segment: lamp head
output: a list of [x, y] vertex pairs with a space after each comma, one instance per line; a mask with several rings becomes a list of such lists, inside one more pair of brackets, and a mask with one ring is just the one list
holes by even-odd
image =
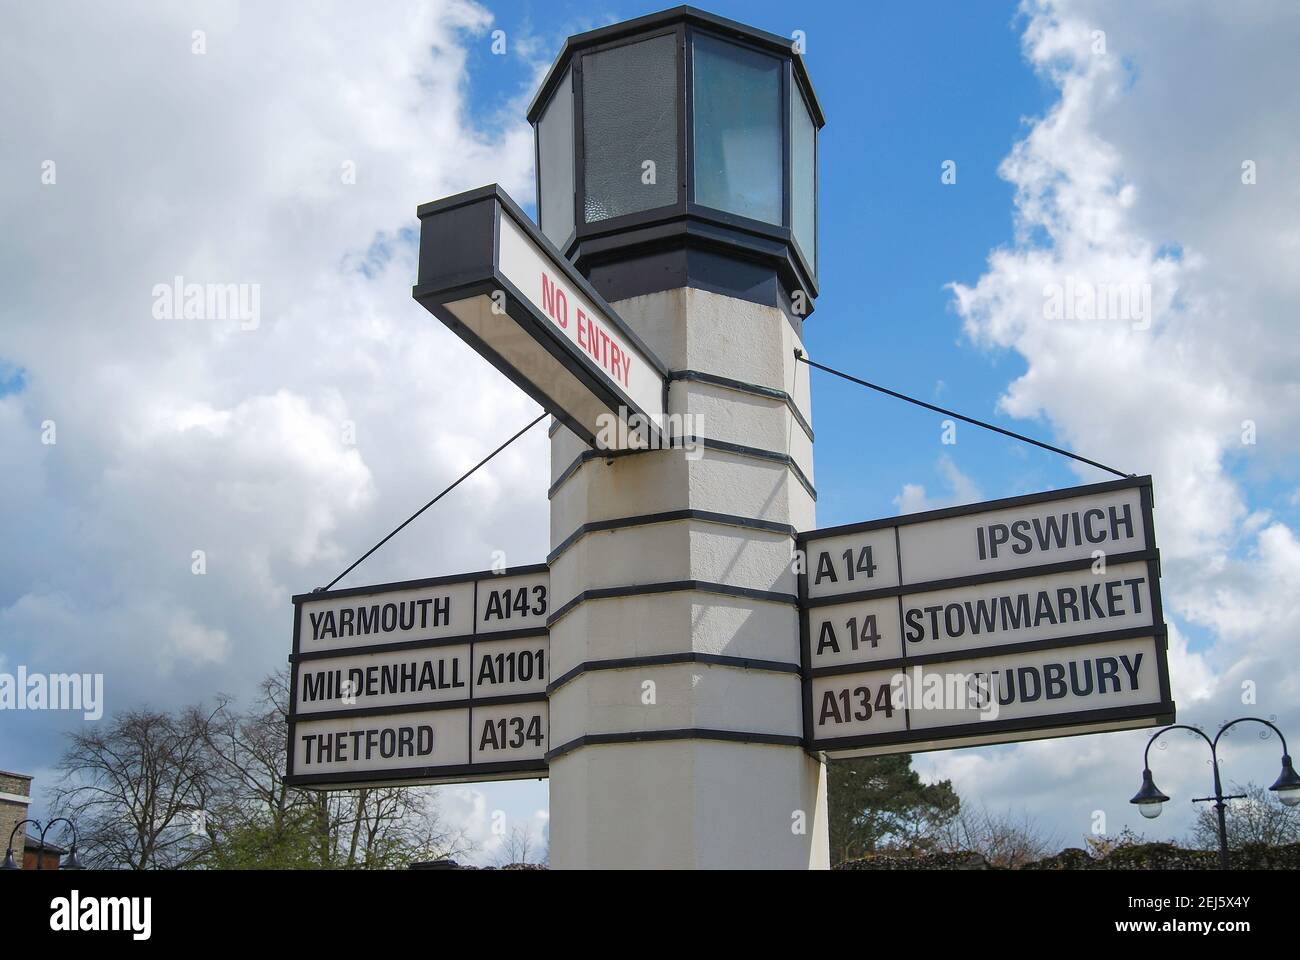
[[1289, 807], [1300, 804], [1300, 777], [1293, 768], [1292, 761], [1290, 755], [1284, 755], [1282, 759], [1282, 772], [1269, 789], [1274, 792], [1282, 803]]
[[1143, 782], [1140, 789], [1130, 802], [1137, 805], [1142, 815], [1149, 819], [1154, 819], [1159, 816], [1164, 803], [1168, 801], [1169, 797], [1162, 793], [1154, 783], [1150, 768], [1143, 770]]

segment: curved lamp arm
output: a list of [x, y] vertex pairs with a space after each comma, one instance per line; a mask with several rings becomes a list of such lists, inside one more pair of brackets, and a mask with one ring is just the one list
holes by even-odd
[[11, 831], [8, 840], [3, 865], [0, 869], [9, 870], [20, 869], [19, 864], [15, 862], [13, 855], [13, 837], [28, 823], [35, 824], [37, 828], [41, 827], [40, 822], [34, 819], [26, 818], [18, 822]]
[[1224, 724], [1216, 735], [1212, 744], [1212, 748], [1216, 746], [1219, 739], [1227, 730], [1238, 723], [1250, 721], [1262, 724], [1274, 731], [1278, 736], [1281, 742], [1284, 756], [1289, 756], [1289, 752], [1284, 735], [1278, 727], [1269, 721], [1256, 717], [1241, 717]]
[[19, 821], [12, 830], [7, 843], [7, 850], [12, 851], [14, 837], [22, 826], [29, 823], [34, 824], [39, 830], [42, 826], [38, 820], [28, 818]]
[[41, 834], [41, 842], [44, 844], [45, 835], [54, 824], [61, 822], [65, 823], [70, 827], [73, 837], [73, 846], [75, 847], [77, 843], [77, 835], [74, 822], [64, 817], [60, 817], [52, 820], [47, 823]]
[[1152, 735], [1144, 751], [1144, 768], [1149, 771], [1149, 751], [1152, 744], [1163, 734], [1172, 730], [1181, 729], [1195, 733], [1203, 739], [1211, 748], [1212, 756], [1217, 757], [1217, 736], [1213, 741], [1199, 728], [1183, 724], [1174, 724], [1161, 729]]
[[42, 831], [41, 836], [42, 855], [37, 862], [37, 869], [43, 868], [43, 857], [45, 845], [45, 837], [50, 828], [55, 824], [61, 822], [67, 824], [71, 830], [73, 838], [71, 848], [71, 853], [68, 863], [68, 869], [81, 869], [76, 857], [76, 851], [78, 839], [75, 824], [66, 817], [58, 817], [48, 822]]

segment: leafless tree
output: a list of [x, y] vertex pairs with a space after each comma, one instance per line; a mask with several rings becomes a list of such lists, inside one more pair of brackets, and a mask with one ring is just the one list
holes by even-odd
[[175, 714], [141, 711], [118, 714], [105, 729], [73, 734], [60, 766], [64, 776], [51, 795], [52, 808], [75, 822], [87, 862], [94, 866], [145, 869], [196, 868], [313, 868], [378, 869], [404, 866], [413, 861], [463, 856], [474, 849], [465, 832], [448, 826], [440, 815], [436, 793], [428, 788], [375, 788], [322, 792], [291, 787], [286, 783], [288, 678], [283, 670], [264, 679], [252, 707], [242, 712], [231, 697], [219, 697], [215, 709], [187, 708]]
[[[1300, 842], [1300, 807], [1293, 808], [1283, 805], [1268, 789], [1250, 782], [1245, 787], [1235, 784], [1225, 792], [1233, 794], [1245, 794], [1245, 798], [1227, 801], [1226, 821], [1229, 846], [1235, 849], [1247, 844], [1260, 844], [1275, 846]], [[1200, 804], [1187, 845], [1198, 849], [1219, 849], [1217, 817], [1212, 804]]]
[[948, 851], [973, 851], [981, 854], [992, 867], [1016, 868], [1047, 856], [1059, 847], [1058, 838], [1053, 834], [1047, 833], [1027, 814], [1017, 816], [1012, 813], [996, 814], [983, 807], [977, 808], [964, 804], [958, 814], [942, 828], [940, 847]]
[[92, 866], [137, 869], [183, 868], [200, 862], [209, 850], [210, 838], [201, 828], [202, 816], [215, 785], [202, 731], [189, 714], [179, 716], [147, 710], [118, 713], [108, 725], [69, 733], [69, 746], [58, 766], [62, 775], [51, 794], [52, 810], [77, 824], [78, 837], [86, 862]]
[[336, 839], [331, 859], [334, 864], [346, 868], [380, 869], [403, 866], [415, 861], [433, 860], [463, 856], [474, 849], [464, 830], [449, 828], [442, 819], [438, 809], [436, 795], [427, 788], [367, 788], [342, 793], [334, 798], [332, 834]]
[[417, 861], [464, 855], [472, 848], [464, 831], [449, 828], [440, 817], [435, 794], [427, 788], [367, 788], [343, 791], [321, 792], [289, 787], [286, 782], [287, 724], [290, 682], [286, 671], [280, 671], [263, 679], [257, 699], [246, 713], [236, 709], [230, 697], [221, 698], [217, 709], [205, 722], [198, 711], [191, 711], [194, 722], [202, 724], [217, 773], [217, 785], [209, 821], [214, 841], [212, 865], [250, 867], [387, 868]]
[[1104, 859], [1116, 851], [1125, 848], [1141, 845], [1148, 842], [1144, 836], [1135, 832], [1131, 828], [1125, 827], [1117, 835], [1097, 834], [1092, 834], [1085, 836], [1086, 850], [1091, 857], [1096, 860]]
[[287, 727], [289, 694], [287, 673], [282, 670], [267, 677], [260, 683], [258, 697], [248, 712], [238, 712], [230, 696], [219, 696], [217, 710], [205, 717], [194, 707], [189, 711], [190, 722], [201, 729], [219, 779], [226, 790], [214, 799], [223, 804], [231, 804], [227, 814], [236, 816], [250, 808], [269, 817], [274, 828], [281, 828], [293, 801], [293, 792], [285, 782]]
[[538, 849], [531, 824], [515, 825], [504, 838], [493, 860], [493, 865], [500, 867], [528, 863], [546, 863], [546, 851]]

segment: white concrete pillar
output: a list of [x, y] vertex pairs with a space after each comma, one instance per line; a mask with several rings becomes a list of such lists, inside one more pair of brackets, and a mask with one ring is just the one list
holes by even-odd
[[690, 287], [616, 301], [614, 308], [677, 375], [670, 390], [670, 413], [693, 413], [708, 444], [694, 460], [679, 449], [607, 457], [554, 425], [551, 446], [551, 562], [550, 857], [554, 868], [825, 868], [828, 864], [825, 767], [803, 750], [793, 532], [816, 526], [807, 368], [795, 363], [799, 324], [780, 310]]

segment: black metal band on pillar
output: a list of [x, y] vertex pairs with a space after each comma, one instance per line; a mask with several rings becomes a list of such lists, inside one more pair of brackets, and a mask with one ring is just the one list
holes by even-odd
[[662, 742], [689, 740], [704, 740], [750, 744], [803, 747], [803, 738], [793, 735], [700, 728], [682, 728], [678, 729], [632, 731], [621, 733], [601, 733], [581, 735], [549, 751], [545, 757], [548, 762], [582, 747], [616, 744]]
[[1127, 473], [1069, 451], [981, 420], [952, 411], [867, 381], [808, 359], [802, 350], [795, 349], [796, 360], [818, 369], [859, 385], [930, 410], [1070, 458], [1126, 479], [1136, 475]]

